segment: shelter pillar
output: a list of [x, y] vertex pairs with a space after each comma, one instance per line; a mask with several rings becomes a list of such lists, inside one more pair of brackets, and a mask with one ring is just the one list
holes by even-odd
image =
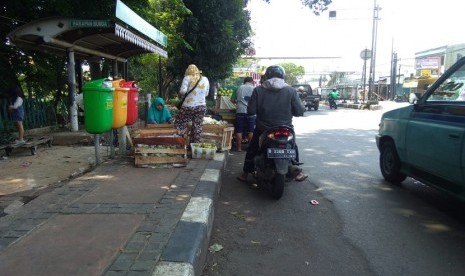
[[68, 59], [68, 75], [69, 95], [69, 99], [70, 121], [71, 131], [78, 131], [78, 110], [77, 105], [75, 100], [76, 90], [75, 67], [74, 51], [72, 47], [67, 49]]

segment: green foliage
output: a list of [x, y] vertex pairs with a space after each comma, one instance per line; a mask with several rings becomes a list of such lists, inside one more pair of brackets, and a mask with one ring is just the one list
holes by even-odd
[[181, 100], [177, 97], [173, 97], [175, 98], [170, 98], [167, 102], [168, 105], [171, 105], [176, 106], [180, 101]]
[[347, 77], [348, 73], [346, 72], [334, 72], [330, 74], [330, 79], [326, 85], [326, 86], [330, 87], [331, 86], [335, 86], [339, 84], [340, 83], [344, 82]]
[[206, 103], [207, 108], [211, 109], [215, 107], [216, 106], [216, 102], [214, 100], [210, 100], [208, 99], [207, 98]]
[[[303, 4], [303, 5], [307, 6], [312, 10], [314, 14], [318, 16], [323, 12], [328, 9], [328, 7], [332, 2], [332, 0], [301, 0]], [[273, 0], [262, 0], [268, 3], [272, 2]], [[278, 1], [279, 0], [274, 0], [276, 1]]]
[[243, 84], [243, 79], [245, 78], [235, 77], [229, 77], [231, 78], [227, 78], [221, 83], [223, 84], [222, 86], [229, 88], [236, 87], [236, 88]]
[[154, 94], [158, 94], [159, 90], [159, 83], [158, 79], [159, 71], [159, 65], [158, 67], [159, 60], [157, 55], [151, 54], [146, 54], [138, 56], [129, 59], [128, 64], [128, 69], [129, 75], [127, 76], [131, 79], [136, 79], [139, 87], [144, 91]]
[[[124, 3], [149, 22], [168, 36], [168, 59], [162, 59], [162, 81], [164, 99], [175, 96], [185, 69], [191, 63], [197, 64], [213, 84], [218, 80], [228, 77], [232, 71], [232, 65], [249, 45], [250, 27], [250, 14], [245, 8], [248, 1], [240, 0], [125, 0]], [[20, 25], [41, 18], [53, 16], [63, 16], [86, 19], [105, 19], [118, 20], [114, 18], [115, 0], [47, 0], [8, 0], [0, 3], [0, 34], [3, 40], [0, 44], [0, 80], [1, 88], [20, 84], [29, 96], [36, 97], [54, 98], [55, 105], [68, 95], [66, 59], [17, 48], [7, 43], [6, 38], [8, 33]], [[141, 88], [148, 92], [158, 92], [159, 88], [158, 56], [153, 53], [129, 59], [128, 70], [131, 79], [137, 80]], [[91, 63], [91, 76], [108, 76], [111, 61], [105, 60], [101, 63]]]
[[286, 78], [285, 79], [288, 84], [295, 84], [299, 82], [298, 79], [304, 76], [305, 72], [305, 68], [303, 66], [297, 65], [293, 63], [282, 63], [278, 65], [282, 66], [285, 70], [286, 74]]
[[315, 15], [319, 15], [323, 12], [328, 9], [328, 7], [332, 2], [332, 0], [302, 0], [302, 3], [306, 6], [310, 7]]
[[254, 65], [258, 63], [258, 60], [256, 59], [250, 59], [238, 58], [235, 63], [235, 66], [245, 68], [250, 68], [254, 66]]
[[[0, 45], [0, 84], [2, 88], [20, 84], [26, 95], [31, 97], [46, 98], [54, 97], [55, 105], [59, 102], [61, 97], [66, 97], [65, 93], [67, 90], [67, 77], [66, 58], [44, 54], [29, 50], [19, 49], [7, 43], [7, 34], [21, 25], [42, 18], [56, 16], [65, 16], [78, 18], [107, 19], [114, 19], [115, 0], [101, 0], [97, 1], [85, 0], [9, 0], [3, 1], [0, 5], [0, 35], [2, 38]], [[143, 12], [144, 8], [148, 5], [146, 0], [124, 0], [125, 4], [129, 5], [134, 9]]]
[[[196, 64], [212, 82], [228, 77], [232, 71], [232, 66], [238, 58], [250, 44], [249, 37], [251, 28], [249, 23], [250, 17], [249, 12], [245, 9], [245, 4], [243, 0], [185, 0], [185, 5], [193, 13], [186, 17], [182, 25], [181, 31], [186, 41], [192, 49], [186, 47], [179, 52], [183, 53], [172, 58], [174, 69], [186, 68], [190, 64]], [[183, 69], [177, 73], [180, 77], [183, 71]]]

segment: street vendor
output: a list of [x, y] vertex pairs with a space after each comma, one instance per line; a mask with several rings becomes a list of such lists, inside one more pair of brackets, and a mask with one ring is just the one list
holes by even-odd
[[256, 115], [247, 115], [247, 109], [248, 103], [250, 99], [254, 88], [253, 83], [253, 77], [245, 77], [242, 85], [237, 90], [235, 98], [231, 99], [237, 104], [235, 126], [234, 133], [235, 131], [236, 151], [242, 151], [242, 139], [243, 133], [246, 133], [248, 141], [252, 141], [253, 133], [255, 127], [255, 123]]
[[172, 120], [172, 116], [164, 101], [161, 97], [155, 97], [153, 100], [148, 112], [148, 115], [147, 120], [148, 124], [160, 124], [171, 123]]

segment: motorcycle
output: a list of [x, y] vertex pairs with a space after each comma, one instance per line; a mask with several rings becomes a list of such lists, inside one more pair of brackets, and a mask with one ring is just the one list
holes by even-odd
[[278, 127], [271, 128], [261, 134], [259, 138], [259, 150], [257, 155], [254, 160], [255, 164], [255, 171], [254, 175], [257, 181], [258, 186], [265, 188], [274, 199], [280, 199], [283, 194], [286, 174], [288, 174], [291, 165], [296, 164], [295, 160], [296, 156], [295, 139], [295, 133], [292, 127], [282, 125]]
[[337, 109], [337, 105], [335, 100], [333, 99], [329, 99], [329, 103], [330, 109]]

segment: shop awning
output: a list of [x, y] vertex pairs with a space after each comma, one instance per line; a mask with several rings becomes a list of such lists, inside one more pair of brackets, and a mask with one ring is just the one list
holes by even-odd
[[408, 82], [404, 82], [402, 87], [405, 88], [417, 88], [418, 84], [418, 81], [410, 81]]

